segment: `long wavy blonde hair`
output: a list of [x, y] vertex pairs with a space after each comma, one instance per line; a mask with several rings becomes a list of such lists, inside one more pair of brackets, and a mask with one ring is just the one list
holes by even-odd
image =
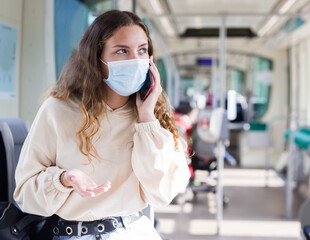
[[[79, 149], [87, 158], [91, 164], [91, 157], [100, 159], [93, 144], [93, 139], [95, 135], [101, 128], [99, 117], [106, 113], [107, 107], [105, 103], [106, 95], [102, 89], [104, 89], [103, 74], [103, 70], [101, 66], [100, 58], [106, 42], [120, 27], [136, 25], [140, 26], [146, 34], [148, 39], [148, 52], [149, 56], [153, 56], [153, 46], [150, 38], [148, 29], [141, 19], [136, 15], [130, 12], [114, 10], [110, 10], [97, 17], [93, 23], [88, 28], [85, 32], [80, 42], [76, 52], [67, 62], [63, 68], [57, 83], [48, 93], [46, 97], [51, 96], [63, 100], [73, 99], [79, 102], [81, 113], [83, 117], [83, 123], [76, 133], [79, 143]], [[177, 149], [177, 140], [180, 134], [175, 126], [174, 115], [173, 117], [171, 106], [164, 91], [159, 98], [154, 109], [154, 113], [160, 124], [164, 128], [170, 131], [173, 135], [176, 149]], [[133, 97], [130, 101], [134, 101]]]

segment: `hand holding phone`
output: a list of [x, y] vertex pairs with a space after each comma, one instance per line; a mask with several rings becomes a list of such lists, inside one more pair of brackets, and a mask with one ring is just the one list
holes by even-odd
[[152, 77], [150, 75], [150, 71], [148, 71], [146, 77], [146, 78], [142, 87], [140, 90], [140, 97], [143, 102], [147, 97], [148, 97], [152, 90], [154, 86], [154, 83]]
[[[145, 82], [143, 87], [139, 92], [136, 97], [136, 103], [139, 116], [139, 122], [146, 122], [155, 121], [156, 119], [154, 111], [155, 110], [155, 106], [161, 93], [162, 93], [162, 88], [160, 82], [160, 75], [158, 70], [154, 62], [153, 61], [153, 56], [151, 56], [150, 59], [149, 73], [146, 76]], [[149, 96], [150, 96], [146, 101], [144, 100]]]

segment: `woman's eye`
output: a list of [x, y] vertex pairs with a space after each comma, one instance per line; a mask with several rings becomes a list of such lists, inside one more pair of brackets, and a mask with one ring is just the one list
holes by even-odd
[[141, 48], [140, 50], [139, 48], [139, 53], [143, 54], [146, 53], [147, 53], [147, 49], [145, 48]]
[[126, 49], [120, 49], [115, 53], [119, 54], [123, 54], [127, 53]]

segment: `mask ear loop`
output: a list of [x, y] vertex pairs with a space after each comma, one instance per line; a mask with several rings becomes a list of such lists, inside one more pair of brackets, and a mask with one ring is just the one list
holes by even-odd
[[[99, 58], [101, 62], [107, 66], [108, 68], [108, 64], [104, 62], [101, 58]], [[104, 80], [108, 80], [106, 79], [104, 78]], [[108, 70], [109, 72], [109, 67]]]
[[101, 62], [107, 66], [108, 66], [108, 64], [104, 62], [101, 58], [99, 58]]

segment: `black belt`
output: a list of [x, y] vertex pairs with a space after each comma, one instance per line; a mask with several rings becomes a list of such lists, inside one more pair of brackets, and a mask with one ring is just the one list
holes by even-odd
[[122, 217], [108, 217], [100, 220], [79, 222], [77, 221], [67, 221], [60, 219], [57, 224], [53, 226], [53, 236], [78, 236], [91, 235], [96, 235], [96, 239], [99, 239], [101, 234], [103, 234], [114, 231], [119, 228], [125, 227], [129, 224], [133, 222], [142, 216], [142, 212], [141, 211], [136, 214], [134, 214]]

